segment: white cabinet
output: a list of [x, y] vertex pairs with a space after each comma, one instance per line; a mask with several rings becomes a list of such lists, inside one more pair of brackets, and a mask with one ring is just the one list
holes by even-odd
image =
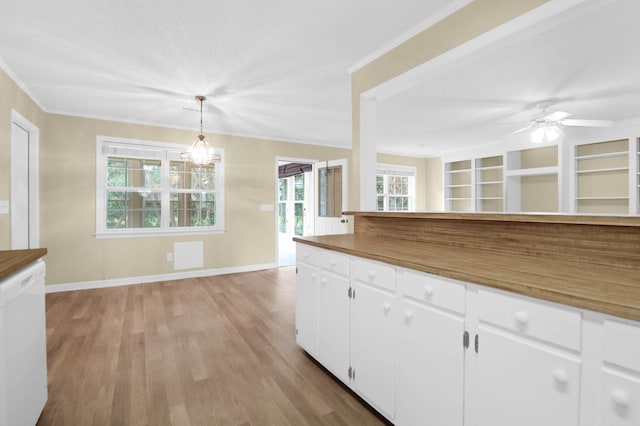
[[600, 314], [389, 265], [299, 243], [296, 296], [296, 342], [383, 415], [398, 425], [477, 426], [640, 426], [640, 324]]
[[349, 257], [332, 251], [322, 250], [320, 257], [321, 266], [320, 275], [318, 321], [319, 337], [318, 360], [339, 379], [344, 382], [348, 382], [350, 336], [349, 297], [350, 286], [349, 277]]
[[318, 290], [319, 276], [320, 272], [318, 266], [319, 254], [320, 250], [305, 245], [297, 244], [297, 251], [296, 301], [296, 315], [295, 319], [296, 327], [296, 343], [302, 347], [310, 354], [314, 356], [318, 355]]
[[530, 300], [520, 297], [492, 291], [480, 290], [478, 300], [479, 323], [478, 330], [478, 349], [475, 362], [476, 386], [479, 391], [474, 394], [473, 412], [470, 417], [475, 425], [509, 426], [513, 425], [526, 426], [575, 426], [579, 425], [580, 411], [581, 359], [580, 348], [581, 315], [577, 310]]
[[600, 412], [598, 426], [635, 426], [640, 425], [640, 327], [622, 322], [605, 319], [603, 323], [603, 336], [602, 349], [603, 357], [600, 370], [600, 377], [602, 385], [598, 403]]
[[398, 289], [401, 299], [397, 313], [398, 335], [396, 373], [396, 425], [418, 425], [463, 426], [464, 370], [465, 350], [463, 345], [465, 301], [465, 288], [463, 284], [443, 278], [402, 269], [397, 276]]
[[353, 260], [352, 280], [353, 294], [351, 304], [351, 353], [352, 381], [355, 388], [363, 397], [388, 418], [393, 419], [395, 410], [395, 379], [396, 327], [394, 319], [396, 306], [395, 289], [395, 268], [376, 262], [361, 260]]

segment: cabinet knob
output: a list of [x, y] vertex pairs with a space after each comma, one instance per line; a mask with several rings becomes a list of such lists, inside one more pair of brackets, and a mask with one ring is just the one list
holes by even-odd
[[320, 281], [323, 285], [327, 283], [327, 279], [326, 278], [322, 278]]
[[370, 270], [368, 273], [369, 280], [370, 279], [376, 278], [375, 277], [376, 274], [374, 270]]
[[520, 325], [525, 325], [527, 324], [529, 320], [529, 316], [526, 312], [522, 311], [518, 311], [517, 313], [516, 311], [515, 318], [516, 322]]
[[316, 280], [317, 278], [317, 274], [313, 273], [311, 275], [312, 280]]
[[426, 298], [431, 298], [431, 297], [433, 294], [434, 290], [432, 286], [426, 285], [428, 286], [425, 286], [424, 290]]
[[383, 304], [383, 308], [385, 312], [385, 313], [389, 311], [391, 307], [391, 303], [389, 302], [384, 302]]
[[557, 383], [563, 385], [567, 383], [568, 381], [568, 373], [563, 369], [558, 368], [560, 369], [555, 369], [553, 372], [553, 376]]
[[334, 267], [336, 264], [336, 260], [332, 259], [331, 259], [329, 263], [331, 267]]
[[611, 398], [614, 403], [618, 406], [622, 408], [626, 408], [629, 406], [630, 400], [629, 395], [625, 392], [621, 390], [616, 390], [611, 393]]
[[404, 314], [406, 321], [410, 321], [413, 316], [413, 312], [409, 310], [406, 310]]

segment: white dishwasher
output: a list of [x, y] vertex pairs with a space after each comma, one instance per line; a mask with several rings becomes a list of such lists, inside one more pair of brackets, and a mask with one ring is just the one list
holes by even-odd
[[44, 287], [45, 263], [40, 259], [18, 272], [0, 281], [0, 426], [35, 426], [47, 399], [46, 330], [45, 319], [45, 292]]

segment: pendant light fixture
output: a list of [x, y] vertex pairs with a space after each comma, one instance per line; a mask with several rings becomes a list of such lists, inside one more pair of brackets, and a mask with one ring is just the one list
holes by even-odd
[[200, 133], [197, 138], [188, 149], [186, 152], [181, 153], [181, 157], [182, 159], [193, 163], [200, 166], [207, 165], [220, 160], [220, 154], [216, 153], [214, 147], [206, 141], [203, 132], [203, 103], [206, 99], [206, 96], [197, 96], [195, 97], [200, 103]]

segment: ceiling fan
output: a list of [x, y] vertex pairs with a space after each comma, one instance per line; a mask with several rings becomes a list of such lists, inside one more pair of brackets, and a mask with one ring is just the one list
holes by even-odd
[[614, 121], [610, 120], [574, 119], [568, 119], [573, 114], [562, 111], [555, 111], [547, 114], [547, 109], [552, 105], [552, 101], [543, 101], [536, 105], [540, 112], [535, 118], [530, 121], [528, 125], [512, 132], [509, 135], [521, 133], [532, 129], [531, 138], [532, 142], [539, 142], [552, 141], [558, 138], [561, 134], [561, 130], [560, 126], [601, 127], [610, 127], [614, 125]]

